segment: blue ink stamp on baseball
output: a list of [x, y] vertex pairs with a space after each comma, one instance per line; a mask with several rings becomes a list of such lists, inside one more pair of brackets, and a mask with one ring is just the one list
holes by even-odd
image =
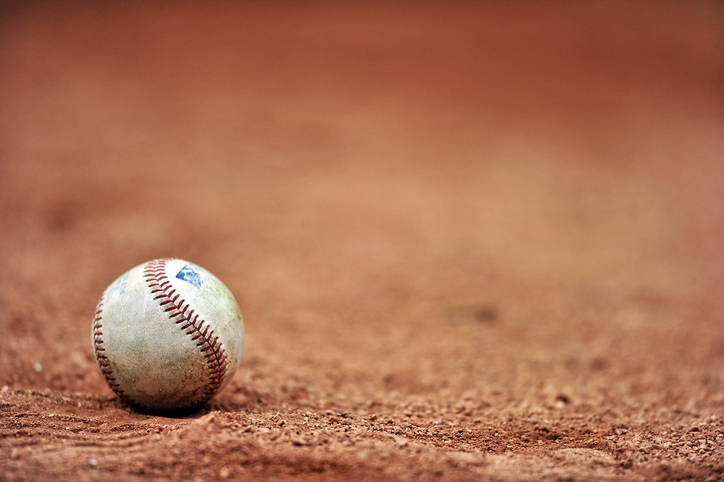
[[180, 279], [189, 283], [193, 285], [198, 289], [202, 285], [203, 281], [199, 272], [195, 269], [191, 265], [187, 264], [177, 273], [176, 278]]
[[123, 295], [125, 292], [127, 281], [129, 276], [128, 273], [125, 273], [112, 284], [110, 290], [112, 292], [116, 292], [120, 295]]

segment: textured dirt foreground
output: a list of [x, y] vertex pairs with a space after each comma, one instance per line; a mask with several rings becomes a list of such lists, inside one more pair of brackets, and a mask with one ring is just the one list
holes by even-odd
[[[724, 7], [721, 2], [626, 2], [453, 4], [255, 3], [76, 5], [2, 6], [0, 31], [0, 480], [265, 479], [344, 480], [720, 480], [724, 475]], [[235, 294], [245, 317], [247, 340], [242, 366], [227, 389], [200, 411], [173, 417], [139, 413], [123, 405], [107, 387], [92, 358], [90, 328], [97, 299], [110, 281], [137, 264], [165, 255], [188, 259], [215, 273]]]

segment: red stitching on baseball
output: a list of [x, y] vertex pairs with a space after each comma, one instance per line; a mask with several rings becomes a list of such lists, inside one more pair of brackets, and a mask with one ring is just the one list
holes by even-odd
[[108, 361], [107, 357], [104, 353], [105, 349], [102, 345], [104, 344], [102, 326], [102, 314], [103, 310], [104, 296], [101, 296], [96, 308], [95, 316], [93, 324], [93, 329], [94, 349], [97, 363], [101, 372], [111, 389], [124, 401], [129, 401], [129, 397], [120, 387], [113, 376], [112, 370]]
[[161, 307], [172, 304], [163, 310], [169, 313], [169, 317], [176, 325], [183, 324], [180, 329], [195, 340], [201, 340], [197, 344], [205, 358], [210, 371], [210, 381], [204, 394], [194, 405], [202, 405], [215, 395], [223, 383], [227, 370], [227, 358], [221, 344], [207, 324], [204, 328], [205, 320], [199, 320], [193, 309], [186, 313], [190, 306], [171, 286], [171, 282], [165, 272], [166, 264], [171, 259], [158, 259], [148, 263], [144, 270], [144, 275], [152, 294], [159, 293], [154, 299], [159, 301]]

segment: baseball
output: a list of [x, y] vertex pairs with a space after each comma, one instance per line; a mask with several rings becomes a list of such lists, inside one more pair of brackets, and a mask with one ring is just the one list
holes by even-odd
[[115, 280], [104, 292], [98, 303], [93, 321], [92, 340], [95, 357], [100, 371], [111, 388], [121, 399], [137, 407], [153, 410], [170, 410], [196, 407], [206, 403], [226, 386], [240, 364], [245, 336], [243, 322], [239, 308], [232, 294], [221, 281], [203, 268], [179, 259], [157, 259], [135, 267]]

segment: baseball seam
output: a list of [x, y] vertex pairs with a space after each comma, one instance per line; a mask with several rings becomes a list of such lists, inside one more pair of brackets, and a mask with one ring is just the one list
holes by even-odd
[[199, 317], [186, 301], [176, 291], [166, 273], [166, 263], [171, 260], [163, 258], [149, 262], [144, 269], [144, 275], [152, 294], [164, 311], [175, 324], [196, 343], [204, 357], [210, 371], [208, 384], [202, 397], [191, 405], [203, 405], [217, 393], [224, 382], [228, 367], [226, 354], [218, 337], [207, 323]]
[[129, 396], [123, 391], [113, 375], [112, 369], [109, 361], [105, 353], [103, 337], [103, 324], [102, 320], [103, 306], [105, 297], [105, 293], [101, 297], [97, 305], [94, 318], [93, 327], [94, 350], [97, 363], [101, 372], [111, 389], [124, 401], [130, 401]]

